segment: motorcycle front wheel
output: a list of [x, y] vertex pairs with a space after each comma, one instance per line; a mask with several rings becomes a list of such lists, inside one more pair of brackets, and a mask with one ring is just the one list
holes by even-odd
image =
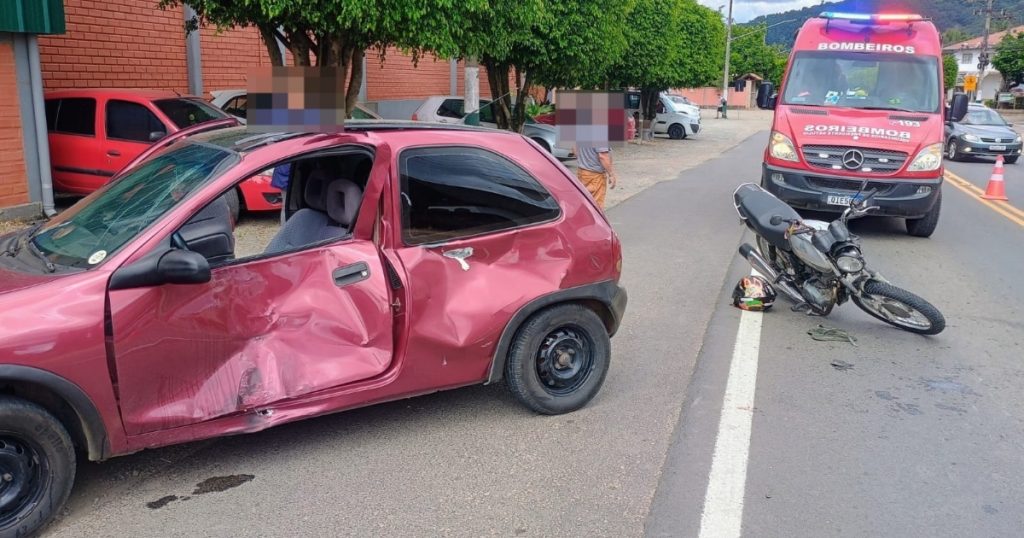
[[938, 309], [922, 298], [910, 292], [889, 284], [875, 280], [865, 283], [863, 294], [853, 294], [852, 299], [857, 306], [873, 317], [907, 331], [927, 335], [933, 335], [942, 332], [945, 327], [945, 319]]

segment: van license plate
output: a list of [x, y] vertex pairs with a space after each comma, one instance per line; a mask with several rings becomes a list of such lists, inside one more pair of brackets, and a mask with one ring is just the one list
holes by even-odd
[[852, 199], [852, 197], [847, 195], [827, 195], [826, 201], [828, 205], [849, 206]]
[[1004, 151], [1008, 148], [1004, 145], [994, 145], [989, 147], [990, 151]]

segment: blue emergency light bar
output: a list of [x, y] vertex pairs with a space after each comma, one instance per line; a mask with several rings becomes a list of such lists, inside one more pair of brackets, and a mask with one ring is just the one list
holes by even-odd
[[854, 21], [875, 22], [905, 22], [922, 21], [926, 19], [918, 14], [874, 14], [852, 13], [832, 12], [831, 11], [821, 13], [820, 17], [823, 18], [836, 20], [837, 19]]

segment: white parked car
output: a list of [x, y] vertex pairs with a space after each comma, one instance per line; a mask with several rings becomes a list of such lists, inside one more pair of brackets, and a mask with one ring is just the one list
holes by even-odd
[[[691, 103], [684, 97], [660, 93], [655, 115], [654, 134], [666, 134], [673, 139], [682, 139], [697, 135], [701, 129], [701, 112], [699, 107]], [[629, 91], [627, 97], [627, 112], [632, 115], [639, 112], [640, 100], [640, 91]], [[644, 124], [643, 128], [648, 129], [650, 124]], [[641, 129], [639, 123], [637, 128]]]
[[[227, 113], [237, 118], [244, 124], [246, 120], [247, 108], [247, 89], [227, 89], [210, 92], [212, 96], [210, 103]], [[352, 119], [383, 119], [379, 115], [357, 103], [352, 112]]]
[[[459, 96], [432, 96], [427, 98], [413, 114], [411, 120], [420, 121], [446, 123], [465, 123], [466, 113], [464, 109], [464, 98]], [[559, 146], [558, 131], [556, 127], [527, 120], [522, 133], [559, 159], [566, 160], [574, 158], [571, 148]], [[497, 124], [490, 106], [490, 100], [480, 99], [479, 121], [481, 126], [496, 128]]]

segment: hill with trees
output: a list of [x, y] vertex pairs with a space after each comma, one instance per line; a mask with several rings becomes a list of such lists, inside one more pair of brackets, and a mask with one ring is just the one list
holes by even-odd
[[[956, 42], [955, 37], [967, 36], [967, 38], [980, 35], [984, 26], [984, 18], [974, 13], [976, 9], [983, 7], [983, 2], [968, 2], [964, 0], [894, 0], [885, 3], [885, 12], [898, 12], [917, 13], [931, 19], [939, 30], [944, 33], [954, 30], [960, 30], [962, 34], [951, 33], [951, 41]], [[765, 24], [769, 26], [766, 36], [767, 43], [781, 46], [787, 49], [791, 48], [794, 42], [796, 32], [807, 19], [818, 15], [824, 11], [837, 11], [862, 12], [865, 2], [861, 0], [842, 0], [835, 2], [824, 2], [820, 5], [755, 18], [750, 23], [755, 24]], [[1024, 24], [1024, 0], [996, 0], [994, 5], [996, 9], [1005, 10], [1010, 19], [993, 21], [993, 32]]]

